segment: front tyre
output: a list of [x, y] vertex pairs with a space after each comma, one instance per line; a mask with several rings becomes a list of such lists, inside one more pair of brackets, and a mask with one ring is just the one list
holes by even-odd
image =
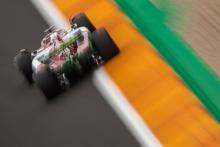
[[98, 29], [92, 33], [92, 41], [94, 46], [98, 53], [102, 58], [105, 62], [107, 61], [119, 53], [120, 51], [119, 49], [113, 40], [108, 33], [104, 28], [99, 28], [101, 29]]
[[15, 56], [14, 61], [15, 65], [22, 74], [30, 84], [33, 82], [32, 75], [33, 71], [32, 73], [32, 60], [31, 55], [28, 51], [23, 49], [19, 54]]
[[58, 95], [59, 94], [60, 94], [62, 87], [61, 89], [61, 85], [57, 77], [49, 68], [50, 67], [44, 66], [46, 67], [42, 67], [42, 68], [38, 73], [37, 72], [35, 77], [36, 83], [40, 88], [46, 97], [49, 98], [49, 99], [54, 97]]
[[78, 28], [79, 27], [85, 27], [91, 32], [95, 31], [97, 29], [95, 27], [89, 19], [85, 14], [86, 13], [79, 13], [79, 14], [72, 18], [71, 23], [72, 25], [76, 24]]

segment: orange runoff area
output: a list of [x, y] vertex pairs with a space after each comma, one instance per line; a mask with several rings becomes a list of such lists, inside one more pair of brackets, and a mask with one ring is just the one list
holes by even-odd
[[150, 43], [144, 39], [127, 18], [117, 7], [112, 1], [108, 0], [54, 0], [55, 4], [68, 20], [73, 15], [75, 15], [80, 12], [85, 12], [93, 22], [97, 28], [104, 26], [109, 32], [118, 45], [121, 50], [120, 54], [105, 65], [104, 67], [109, 75], [143, 119], [150, 127], [155, 135], [164, 146], [174, 147], [181, 146], [190, 147], [213, 146], [220, 146], [220, 127], [211, 117], [197, 100], [190, 90], [186, 87], [176, 74], [172, 70], [168, 65], [155, 51]]

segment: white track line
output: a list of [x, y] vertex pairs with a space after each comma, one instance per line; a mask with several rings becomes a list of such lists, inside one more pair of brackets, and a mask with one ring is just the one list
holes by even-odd
[[[145, 122], [142, 119], [125, 97], [111, 79], [106, 72], [104, 68], [100, 67], [102, 68], [100, 68], [94, 72], [93, 80], [95, 85], [99, 91], [114, 110], [136, 139], [142, 147], [162, 147], [162, 146], [158, 139], [154, 136], [152, 132]], [[67, 21], [57, 8], [51, 1], [52, 0], [30, 0], [36, 8], [50, 25], [56, 25], [57, 27], [64, 28], [68, 28], [69, 25]]]
[[66, 28], [70, 25], [69, 24], [65, 18], [56, 7], [51, 1], [52, 0], [30, 0], [33, 5], [39, 12], [49, 25], [55, 25], [60, 28]]
[[160, 143], [147, 126], [147, 125], [142, 119], [139, 114], [135, 111], [133, 107], [115, 84], [108, 75], [104, 69], [105, 68], [100, 68], [95, 72], [94, 77], [94, 82], [96, 86], [109, 104], [111, 105], [114, 110], [136, 139], [140, 144], [143, 147], [159, 147], [163, 146]]

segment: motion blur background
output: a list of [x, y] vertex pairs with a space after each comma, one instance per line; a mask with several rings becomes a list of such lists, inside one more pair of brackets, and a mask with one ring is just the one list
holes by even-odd
[[219, 43], [220, 29], [220, 17], [219, 13], [220, 1], [216, 0], [208, 1], [210, 0], [177, 0], [179, 1], [171, 0], [152, 0], [157, 6], [161, 10], [165, 12], [166, 16], [166, 21], [169, 26], [174, 30], [179, 33], [206, 62], [219, 76], [220, 74], [220, 68], [219, 64], [220, 60], [220, 52], [219, 48], [220, 42]]
[[[64, 147], [68, 146], [87, 147], [106, 147], [173, 146], [201, 147], [206, 146], [220, 146], [220, 126], [206, 110], [191, 90], [185, 85], [183, 80], [178, 76], [161, 56], [155, 51], [154, 47], [131, 22], [121, 9], [116, 5], [115, 1], [108, 0], [45, 0], [31, 0], [1, 0], [0, 5], [1, 27], [0, 44], [1, 48], [0, 59], [0, 128], [0, 147], [7, 147], [45, 147]], [[69, 90], [51, 102], [47, 101], [36, 86], [28, 86], [23, 79], [16, 71], [13, 65], [13, 58], [22, 47], [32, 50], [39, 48], [43, 30], [50, 25], [46, 16], [49, 12], [36, 6], [38, 2], [46, 6], [48, 1], [52, 4], [67, 22], [69, 17], [82, 11], [86, 13], [97, 27], [105, 26], [122, 51], [120, 55], [105, 64], [103, 68], [112, 81], [123, 95], [126, 104], [120, 105], [121, 109], [115, 109], [117, 103], [109, 103], [108, 99], [122, 99], [116, 96], [106, 96], [107, 91], [101, 91], [95, 82], [93, 73], [81, 81]], [[220, 75], [220, 9], [220, 0], [150, 0], [164, 15], [164, 21], [168, 27], [181, 36], [216, 74]], [[127, 108], [127, 102], [138, 117], [131, 115]], [[144, 128], [136, 126], [144, 124]]]

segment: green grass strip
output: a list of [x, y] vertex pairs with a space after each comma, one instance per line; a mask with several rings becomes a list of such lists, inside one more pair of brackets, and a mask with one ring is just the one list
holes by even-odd
[[162, 12], [157, 9], [149, 0], [115, 0], [116, 3], [121, 9], [131, 20], [140, 32], [150, 41], [155, 48], [183, 80], [190, 89], [191, 89], [201, 102], [214, 117], [220, 123], [220, 82], [217, 76], [203, 61], [183, 39], [174, 32], [167, 26], [164, 24]]

